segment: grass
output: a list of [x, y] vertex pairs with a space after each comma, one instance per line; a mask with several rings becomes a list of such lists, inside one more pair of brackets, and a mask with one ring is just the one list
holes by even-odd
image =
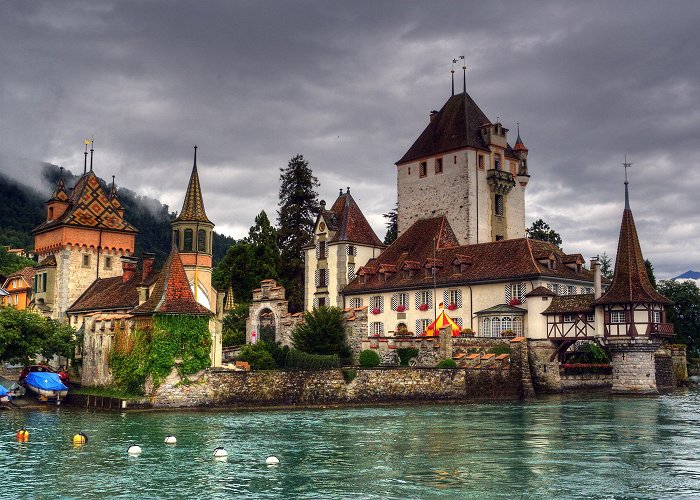
[[119, 399], [130, 400], [143, 398], [143, 395], [127, 393], [127, 392], [114, 388], [108, 387], [82, 387], [77, 389], [73, 389], [69, 392], [76, 395], [85, 395], [116, 398]]

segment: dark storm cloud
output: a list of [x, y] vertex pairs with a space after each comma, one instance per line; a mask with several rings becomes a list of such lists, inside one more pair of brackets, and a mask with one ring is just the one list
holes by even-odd
[[592, 254], [615, 251], [622, 205], [623, 154], [634, 164], [630, 172], [633, 208], [645, 253], [664, 277], [698, 266], [697, 188], [700, 181], [698, 131], [700, 123], [698, 41], [697, 23], [700, 7], [693, 2], [341, 2], [83, 2], [5, 2], [0, 10], [0, 162], [14, 175], [28, 180], [25, 158], [58, 163], [78, 172], [82, 166], [81, 139], [95, 135], [96, 169], [103, 178], [116, 173], [117, 182], [179, 208], [191, 165], [192, 145], [198, 143], [200, 174], [209, 215], [221, 231], [242, 237], [260, 209], [275, 217], [279, 170], [295, 153], [304, 153], [321, 182], [321, 196], [332, 202], [339, 187], [348, 186], [381, 237], [384, 233], [382, 214], [395, 204], [395, 163], [426, 125], [430, 109], [439, 109], [448, 96], [450, 59], [462, 54], [467, 56], [469, 91], [492, 121], [499, 117], [513, 133], [517, 121], [530, 152], [531, 182], [528, 188], [528, 221], [541, 216], [563, 234], [565, 250]]

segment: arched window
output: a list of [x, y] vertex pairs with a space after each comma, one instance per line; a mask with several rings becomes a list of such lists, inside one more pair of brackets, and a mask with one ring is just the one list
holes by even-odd
[[492, 326], [491, 336], [496, 337], [500, 336], [501, 331], [501, 322], [499, 317], [493, 317], [491, 321], [491, 328]]
[[191, 229], [185, 229], [184, 232], [184, 237], [183, 252], [192, 252], [193, 250], [193, 230]]
[[205, 230], [201, 229], [199, 229], [198, 234], [197, 251], [203, 252], [207, 252], [206, 243], [206, 234]]

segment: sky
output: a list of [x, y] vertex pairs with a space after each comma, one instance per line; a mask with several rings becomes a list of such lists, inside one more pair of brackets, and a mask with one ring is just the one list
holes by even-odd
[[430, 110], [440, 109], [449, 96], [451, 59], [466, 56], [468, 92], [492, 121], [498, 119], [513, 132], [519, 122], [531, 176], [526, 195], [527, 224], [541, 217], [563, 236], [563, 250], [588, 257], [602, 253], [615, 254], [623, 205], [624, 157], [633, 164], [629, 171], [631, 204], [645, 257], [652, 261], [658, 278], [669, 278], [690, 269], [700, 270], [700, 223], [698, 219], [700, 176], [700, 30], [700, 2], [615, 1], [512, 1], [259, 1], [0, 1], [0, 170], [26, 183], [38, 183], [41, 162], [52, 162], [80, 174], [85, 137], [94, 137], [96, 173], [121, 185], [180, 209], [192, 165], [193, 144], [198, 144], [198, 167], [207, 213], [219, 233], [244, 237], [261, 209], [276, 220], [280, 170], [294, 154], [302, 153], [320, 182], [319, 195], [331, 204], [346, 185], [381, 239], [386, 234], [383, 217], [396, 203], [396, 169], [394, 165], [427, 125]]

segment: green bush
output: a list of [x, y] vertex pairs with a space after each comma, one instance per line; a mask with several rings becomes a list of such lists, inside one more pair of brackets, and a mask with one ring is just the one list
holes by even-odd
[[418, 354], [418, 348], [398, 348], [397, 353], [399, 357], [401, 366], [408, 366], [410, 359], [416, 357]]
[[346, 342], [344, 329], [345, 323], [342, 309], [334, 307], [320, 307], [311, 311], [304, 312], [304, 320], [292, 331], [292, 343], [295, 349], [309, 354], [332, 355], [337, 355], [343, 363], [351, 363], [352, 353]]
[[359, 362], [360, 366], [367, 367], [377, 367], [380, 363], [380, 358], [378, 354], [373, 350], [365, 350], [360, 353]]
[[356, 378], [357, 374], [357, 370], [353, 368], [344, 368], [342, 371], [343, 377], [346, 383], [350, 383], [351, 382]]
[[286, 361], [290, 348], [287, 346], [283, 346], [279, 343], [271, 342], [273, 343], [267, 342], [258, 341], [258, 343], [262, 343], [270, 354], [274, 360], [277, 367], [280, 368], [284, 368], [286, 365]]
[[259, 342], [252, 344], [246, 344], [241, 350], [241, 352], [238, 357], [238, 360], [248, 362], [253, 370], [267, 370], [276, 368], [277, 366], [273, 357], [268, 350], [267, 345], [263, 342]]
[[319, 370], [337, 368], [341, 366], [340, 359], [337, 354], [329, 355], [310, 354], [294, 349], [289, 349], [286, 360], [286, 367], [289, 368], [298, 369]]
[[448, 358], [444, 359], [438, 363], [437, 367], [442, 369], [451, 368], [456, 368], [457, 366], [456, 362], [452, 359]]
[[510, 354], [511, 350], [509, 345], [505, 344], [500, 344], [502, 345], [497, 345], [493, 347], [488, 350], [488, 353], [491, 353], [495, 355], [506, 354]]

